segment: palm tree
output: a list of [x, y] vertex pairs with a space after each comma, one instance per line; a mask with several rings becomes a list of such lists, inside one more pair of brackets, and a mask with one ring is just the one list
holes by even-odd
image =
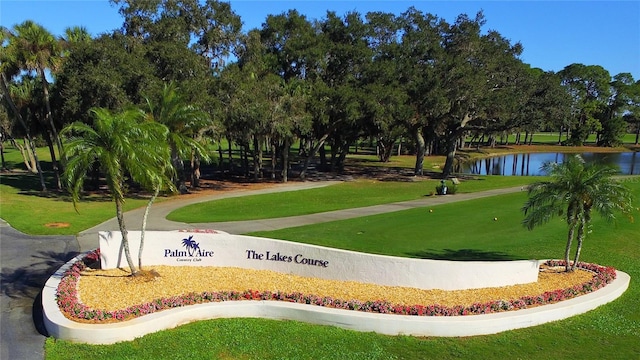
[[[32, 76], [27, 74], [21, 77], [19, 81], [11, 84], [9, 91], [18, 109], [22, 110], [22, 116], [25, 120], [27, 124], [33, 124], [30, 126], [37, 126], [36, 130], [40, 133], [46, 142], [49, 149], [50, 156], [54, 165], [54, 170], [57, 162], [54, 141], [54, 136], [43, 115], [43, 97], [42, 90], [38, 85], [38, 81]], [[61, 189], [61, 183], [59, 171], [54, 171], [55, 183], [58, 189]], [[38, 120], [34, 122], [30, 121], [33, 119]]]
[[60, 49], [60, 55], [58, 63], [58, 69], [64, 67], [64, 63], [76, 47], [83, 44], [87, 44], [92, 43], [93, 39], [88, 31], [86, 27], [81, 26], [65, 27], [64, 34], [58, 38]]
[[210, 122], [207, 113], [191, 105], [188, 105], [183, 97], [179, 94], [179, 90], [174, 83], [169, 83], [164, 85], [159, 101], [155, 103], [147, 97], [146, 102], [147, 119], [165, 125], [169, 130], [166, 140], [169, 145], [171, 153], [171, 161], [176, 172], [177, 176], [176, 182], [179, 186], [185, 179], [183, 159], [186, 157], [196, 156], [205, 161], [209, 161], [209, 158], [204, 147], [197, 139], [202, 131], [209, 126]]
[[[46, 70], [52, 70], [56, 69], [59, 62], [61, 52], [60, 43], [50, 32], [40, 25], [30, 20], [27, 20], [20, 24], [15, 24], [12, 31], [6, 30], [7, 45], [5, 51], [10, 54], [15, 66], [23, 70], [30, 71], [34, 71], [41, 82], [44, 96], [45, 110], [45, 117], [56, 145], [60, 154], [62, 153], [62, 145], [55, 126], [50, 105], [49, 86], [45, 74]], [[59, 172], [58, 163], [54, 154], [52, 160], [53, 167], [56, 174], [56, 179], [59, 179]], [[60, 182], [57, 185], [60, 190]]]
[[62, 53], [66, 56], [68, 49], [69, 46], [80, 43], [88, 43], [93, 40], [86, 27], [80, 26], [66, 27], [64, 36], [60, 38], [65, 51]]
[[161, 190], [165, 189], [173, 193], [177, 190], [172, 181], [175, 171], [171, 163], [170, 154], [170, 150], [166, 141], [168, 133], [167, 127], [162, 124], [153, 122], [146, 121], [138, 126], [144, 127], [150, 136], [150, 140], [147, 147], [153, 147], [155, 153], [159, 154], [157, 167], [142, 174], [135, 174], [135, 178], [146, 188], [150, 189], [154, 192], [146, 205], [142, 220], [140, 245], [138, 255], [138, 268], [142, 271], [142, 255], [145, 242], [145, 235], [148, 216], [152, 205], [157, 198]]
[[16, 118], [23, 128], [26, 140], [27, 149], [23, 152], [23, 148], [20, 148], [27, 170], [38, 174], [41, 186], [43, 192], [47, 191], [46, 185], [43, 172], [40, 161], [38, 157], [36, 146], [30, 131], [32, 112], [34, 91], [33, 86], [33, 82], [23, 78], [22, 82], [18, 84], [11, 84], [8, 89], [4, 80], [1, 83], [4, 95], [1, 97], [6, 99]]
[[136, 275], [138, 271], [132, 261], [129, 247], [128, 236], [124, 219], [123, 207], [125, 200], [125, 182], [127, 174], [134, 180], [145, 183], [149, 183], [162, 176], [158, 174], [158, 169], [162, 169], [167, 160], [166, 153], [162, 146], [158, 146], [158, 132], [152, 131], [141, 123], [144, 115], [140, 110], [134, 109], [115, 114], [106, 109], [98, 108], [91, 111], [94, 118], [93, 126], [78, 122], [72, 123], [63, 129], [62, 134], [70, 135], [70, 139], [66, 145], [64, 154], [67, 160], [67, 165], [64, 172], [64, 177], [70, 190], [76, 210], [86, 173], [91, 170], [95, 164], [99, 164], [101, 171], [105, 174], [107, 184], [116, 207], [116, 215], [122, 237], [124, 251], [132, 275]]
[[169, 156], [165, 157], [169, 161], [160, 165], [158, 171], [145, 179], [143, 184], [154, 191], [146, 207], [143, 217], [141, 235], [141, 243], [138, 256], [138, 267], [142, 268], [142, 255], [147, 219], [151, 206], [162, 189], [167, 189], [171, 192], [175, 192], [177, 188], [171, 180], [179, 177], [175, 182], [179, 184], [184, 180], [182, 159], [187, 155], [198, 156], [207, 161], [209, 160], [206, 150], [196, 139], [202, 129], [208, 125], [208, 116], [203, 111], [185, 104], [184, 100], [178, 93], [178, 87], [171, 83], [164, 86], [160, 100], [156, 106], [149, 98], [146, 98], [147, 105], [146, 124], [161, 130], [155, 132], [159, 137], [155, 143], [161, 149], [163, 144], [169, 147], [163, 147], [162, 151], [167, 151]]
[[[20, 111], [13, 100], [9, 88], [10, 86], [9, 79], [20, 72], [16, 59], [16, 52], [11, 50], [10, 46], [6, 45], [1, 48], [0, 55], [0, 98], [5, 99], [15, 117], [22, 127], [25, 132], [25, 136], [29, 147], [35, 159], [35, 163], [41, 186], [43, 192], [47, 191], [47, 189], [39, 159], [38, 160], [35, 144], [30, 134], [29, 128], [24, 120]], [[0, 32], [2, 36], [2, 45], [8, 44], [12, 35], [8, 28], [0, 27]]]
[[[163, 189], [168, 189], [168, 191], [173, 192], [177, 190], [168, 174], [172, 168], [169, 162], [169, 166], [165, 165], [161, 165], [160, 171], [159, 171], [154, 174], [151, 173], [147, 174], [149, 184], [145, 186], [153, 188], [153, 193], [146, 205], [142, 220], [140, 245], [138, 255], [138, 268], [142, 271], [142, 255], [145, 242], [145, 235], [148, 216], [152, 205], [159, 195], [160, 191]], [[166, 156], [167, 161], [170, 156]]]
[[[551, 177], [551, 181], [542, 181], [531, 184], [528, 188], [528, 200], [522, 208], [525, 216], [522, 224], [530, 230], [537, 226], [546, 223], [555, 216], [564, 216], [569, 228], [564, 258], [566, 271], [572, 271], [576, 269], [584, 239], [589, 231], [592, 215], [594, 210], [607, 221], [616, 220], [615, 213], [620, 212], [627, 215], [632, 219], [630, 213], [633, 207], [633, 199], [631, 191], [621, 183], [612, 177], [618, 173], [617, 169], [596, 163], [586, 163], [580, 155], [567, 158], [563, 164], [547, 162], [540, 168]], [[577, 245], [573, 265], [570, 269], [569, 255], [573, 240], [576, 236], [577, 230]]]

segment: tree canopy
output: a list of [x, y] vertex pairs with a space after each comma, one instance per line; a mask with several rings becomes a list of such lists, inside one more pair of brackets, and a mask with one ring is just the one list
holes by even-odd
[[[4, 28], [0, 63], [4, 88], [23, 83], [23, 76], [32, 76], [39, 81], [42, 96], [32, 97], [29, 106], [42, 116], [38, 126], [27, 129], [30, 133], [50, 140], [53, 157], [63, 149], [56, 131], [75, 120], [92, 125], [92, 108], [105, 108], [117, 113], [130, 106], [146, 108], [148, 99], [161, 99], [168, 83], [180, 89], [181, 102], [207, 114], [207, 124], [186, 136], [199, 137], [241, 148], [241, 166], [245, 174], [258, 178], [267, 173], [284, 181], [289, 177], [291, 144], [300, 143], [298, 175], [304, 177], [308, 167], [316, 160], [318, 169], [341, 171], [347, 153], [362, 140], [374, 143], [381, 161], [388, 161], [396, 145], [402, 142], [416, 158], [414, 174], [422, 174], [425, 154], [447, 155], [443, 176], [451, 174], [457, 153], [469, 137], [495, 139], [509, 133], [526, 133], [525, 142], [538, 130], [566, 131], [569, 145], [580, 145], [594, 132], [599, 146], [618, 146], [625, 131], [640, 133], [640, 83], [629, 74], [611, 75], [599, 65], [570, 64], [558, 73], [533, 68], [519, 59], [525, 44], [513, 43], [497, 30], [486, 30], [485, 14], [460, 14], [453, 22], [411, 7], [401, 14], [348, 12], [342, 15], [329, 11], [323, 19], [309, 19], [295, 10], [268, 16], [260, 28], [243, 31], [241, 19], [229, 4], [215, 0], [111, 0], [123, 17], [122, 28], [91, 39], [83, 28], [70, 27], [59, 39], [31, 21]], [[27, 125], [14, 106], [17, 99], [6, 91], [4, 95], [8, 118], [25, 125], [10, 128], [14, 137], [25, 135]], [[197, 166], [197, 160], [186, 151], [178, 155]], [[271, 155], [270, 170], [262, 163], [265, 153]], [[226, 165], [233, 170], [231, 154]]]

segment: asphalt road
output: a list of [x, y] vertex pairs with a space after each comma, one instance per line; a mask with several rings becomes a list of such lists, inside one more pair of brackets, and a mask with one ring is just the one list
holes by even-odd
[[1, 282], [0, 305], [1, 309], [0, 320], [0, 360], [31, 360], [44, 358], [44, 344], [46, 333], [42, 320], [41, 291], [48, 278], [63, 264], [78, 254], [79, 246], [75, 236], [32, 236], [24, 234], [12, 228], [0, 218], [0, 262]]

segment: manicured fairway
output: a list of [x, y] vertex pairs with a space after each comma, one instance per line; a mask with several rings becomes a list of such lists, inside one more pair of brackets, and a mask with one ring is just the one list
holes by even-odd
[[[249, 235], [261, 236], [351, 250], [406, 257], [451, 258], [458, 260], [505, 260], [525, 259], [533, 255], [537, 258], [552, 257], [552, 253], [546, 254], [540, 252], [553, 247], [554, 242], [561, 239], [553, 239], [556, 234], [564, 229], [564, 223], [558, 220], [531, 233], [518, 224], [523, 219], [519, 209], [527, 197], [524, 192], [426, 208], [419, 208], [399, 212], [267, 232], [257, 232]], [[539, 249], [534, 249], [533, 244], [539, 244]]]
[[[264, 219], [308, 214], [418, 199], [431, 195], [440, 181], [434, 180], [396, 182], [369, 180], [358, 180], [338, 184], [327, 187], [305, 190], [224, 199], [194, 204], [176, 210], [169, 214], [168, 219], [174, 221], [194, 223], [247, 220]], [[539, 177], [519, 177], [479, 176], [463, 181], [458, 187], [458, 193], [468, 193], [491, 189], [526, 185], [541, 178]], [[446, 182], [451, 187], [451, 181]]]
[[[614, 302], [583, 315], [554, 323], [492, 335], [463, 338], [418, 338], [402, 336], [393, 337], [294, 322], [257, 319], [220, 319], [188, 324], [177, 329], [159, 332], [134, 341], [108, 346], [79, 345], [48, 339], [46, 347], [47, 359], [125, 359], [149, 359], [166, 358], [169, 353], [172, 359], [427, 359], [555, 359], [572, 358], [595, 359], [633, 359], [640, 355], [640, 313], [637, 309], [640, 286], [634, 279], [640, 279], [640, 224], [622, 221], [615, 227], [604, 224], [596, 216], [592, 232], [584, 243], [582, 260], [613, 266], [630, 274], [632, 278], [631, 286], [623, 296]], [[295, 240], [398, 255], [437, 258], [467, 259], [530, 258], [562, 257], [567, 227], [560, 220], [530, 232], [520, 226], [522, 216], [519, 210], [525, 197], [524, 192], [499, 197], [433, 207], [433, 214], [424, 209], [337, 222], [260, 234], [268, 236], [284, 238], [296, 236]], [[637, 204], [640, 208], [640, 181], [636, 178], [628, 183], [636, 195]]]

